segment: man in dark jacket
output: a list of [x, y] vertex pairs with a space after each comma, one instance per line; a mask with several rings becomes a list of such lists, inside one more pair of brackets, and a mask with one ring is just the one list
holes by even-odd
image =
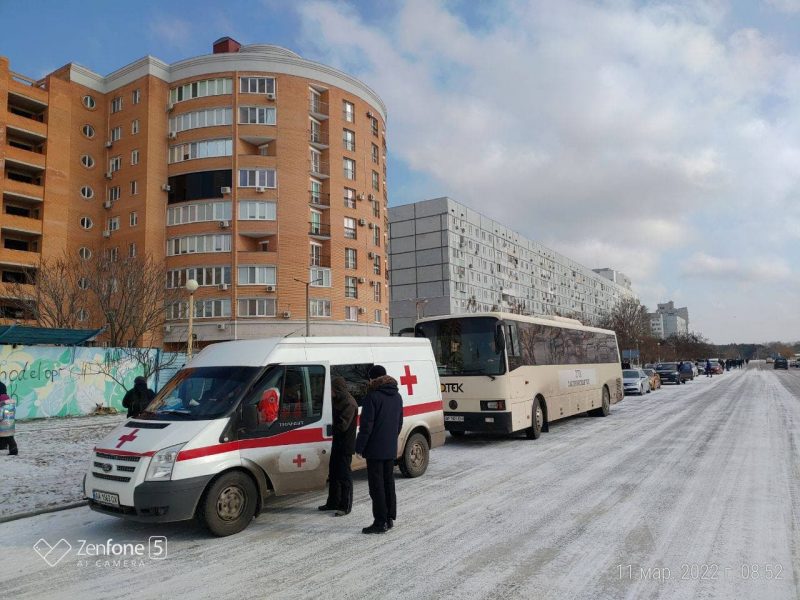
[[335, 516], [343, 516], [349, 514], [352, 508], [353, 482], [351, 470], [352, 456], [355, 450], [357, 403], [348, 390], [346, 380], [341, 377], [335, 377], [332, 382], [333, 436], [329, 466], [329, 491], [326, 503], [318, 508], [322, 511], [329, 510], [336, 510]]
[[134, 379], [134, 387], [125, 394], [122, 403], [123, 407], [128, 409], [127, 413], [127, 417], [134, 418], [144, 411], [149, 404], [151, 400], [155, 397], [155, 393], [147, 387], [147, 382], [144, 377], [139, 376]]
[[403, 407], [396, 380], [388, 375], [382, 365], [373, 365], [368, 374], [370, 381], [367, 394], [363, 401], [360, 423], [355, 450], [366, 459], [367, 465], [369, 492], [372, 502], [372, 509], [374, 520], [371, 526], [361, 529], [364, 534], [384, 533], [393, 527], [393, 522], [396, 518], [396, 501], [394, 477], [394, 466], [397, 455], [398, 436], [402, 428], [403, 420]]

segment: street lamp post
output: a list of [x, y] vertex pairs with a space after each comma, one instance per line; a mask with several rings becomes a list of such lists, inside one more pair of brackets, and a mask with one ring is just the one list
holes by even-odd
[[193, 321], [194, 309], [193, 294], [198, 289], [199, 285], [197, 281], [193, 279], [189, 279], [184, 286], [189, 293], [189, 303], [188, 310], [189, 314], [188, 321], [187, 361], [187, 363], [191, 361], [193, 348]]
[[309, 289], [310, 285], [322, 281], [322, 277], [311, 281], [305, 281], [298, 278], [294, 278], [293, 280], [301, 283], [305, 285], [305, 311], [306, 333], [306, 337], [310, 337], [310, 321], [309, 317], [310, 309]]

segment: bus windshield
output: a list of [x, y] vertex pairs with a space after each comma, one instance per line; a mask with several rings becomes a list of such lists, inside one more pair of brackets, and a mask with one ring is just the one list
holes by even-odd
[[205, 420], [218, 418], [226, 414], [239, 400], [248, 389], [256, 376], [262, 369], [258, 367], [200, 367], [180, 370], [160, 391], [140, 417], [146, 419], [171, 420]]
[[496, 340], [496, 331], [497, 319], [490, 317], [474, 317], [446, 319], [417, 323], [415, 331], [416, 336], [430, 339], [440, 376], [461, 375], [478, 375], [495, 376], [505, 373], [505, 362], [503, 349], [498, 347]]

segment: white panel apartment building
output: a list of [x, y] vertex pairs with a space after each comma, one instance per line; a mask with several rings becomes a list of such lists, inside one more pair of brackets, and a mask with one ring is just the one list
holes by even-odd
[[390, 208], [390, 278], [391, 292], [390, 313], [393, 334], [413, 325], [415, 317], [499, 310], [522, 312], [526, 314], [550, 314], [573, 315], [589, 324], [623, 297], [634, 296], [633, 291], [550, 249], [449, 198], [443, 197]]
[[665, 339], [674, 335], [684, 335], [688, 334], [689, 315], [687, 307], [675, 308], [673, 300], [669, 302], [657, 305], [657, 311], [649, 314], [651, 328], [653, 335], [661, 339]]

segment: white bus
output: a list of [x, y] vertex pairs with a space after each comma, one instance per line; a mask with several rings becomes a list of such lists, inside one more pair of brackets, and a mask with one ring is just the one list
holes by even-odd
[[578, 320], [555, 317], [532, 317], [503, 313], [481, 313], [482, 314], [432, 317], [418, 320], [415, 326], [415, 335], [431, 341], [441, 381], [445, 426], [452, 435], [458, 436], [468, 431], [513, 433], [524, 430], [529, 438], [536, 439], [553, 421], [585, 412], [598, 416], [608, 416], [611, 404], [623, 399], [622, 374], [616, 337], [613, 331], [584, 326]]

